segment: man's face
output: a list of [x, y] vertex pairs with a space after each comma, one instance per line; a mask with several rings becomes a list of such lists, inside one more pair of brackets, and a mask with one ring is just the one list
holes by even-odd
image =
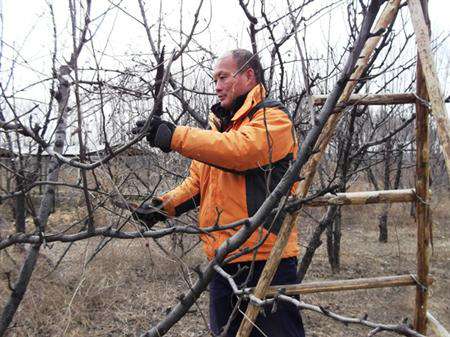
[[222, 107], [226, 109], [230, 109], [235, 98], [245, 94], [254, 86], [251, 76], [254, 70], [247, 68], [247, 69], [236, 74], [238, 67], [232, 55], [227, 55], [219, 60], [215, 67], [213, 77], [217, 95]]

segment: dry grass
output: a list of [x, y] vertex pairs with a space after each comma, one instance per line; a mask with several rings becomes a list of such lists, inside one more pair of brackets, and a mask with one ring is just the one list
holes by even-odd
[[[178, 263], [167, 259], [151, 244], [147, 248], [143, 240], [115, 242], [104, 249], [93, 261], [85, 267], [85, 262], [100, 240], [89, 240], [78, 245], [70, 250], [60, 267], [49, 275], [54, 267], [48, 263], [41, 263], [34, 276], [26, 297], [16, 317], [16, 324], [10, 336], [134, 336], [139, 332], [157, 322], [176, 301], [176, 296], [187, 288], [181, 279]], [[52, 249], [46, 249], [42, 252], [53, 261], [63, 251], [56, 246]], [[2, 255], [1, 271], [15, 269], [12, 260]], [[185, 262], [191, 264], [200, 263], [196, 257], [188, 257]], [[10, 255], [22, 255], [10, 250]], [[2, 288], [2, 297], [6, 294], [6, 289]]]
[[[67, 246], [63, 243], [44, 248], [38, 267], [8, 336], [134, 336], [158, 322], [177, 301], [176, 296], [185, 291], [188, 286], [176, 258], [167, 256], [152, 242], [144, 240], [124, 241], [117, 240], [110, 243], [85, 267], [86, 262], [99, 243], [99, 239], [92, 239], [74, 245], [56, 271], [52, 271], [54, 264]], [[331, 275], [328, 265], [325, 247], [320, 247], [309, 270], [306, 281], [321, 279], [352, 278], [409, 273], [415, 270], [416, 235], [414, 221], [409, 215], [409, 207], [396, 205], [391, 208], [389, 223], [389, 242], [385, 244], [378, 243], [377, 217], [380, 206], [350, 207], [344, 209], [341, 271], [340, 275]], [[414, 288], [392, 288], [377, 290], [305, 295], [303, 299], [308, 302], [325, 306], [344, 314], [360, 316], [367, 312], [372, 320], [395, 323], [406, 317], [412, 317], [413, 310]], [[449, 199], [435, 196], [433, 204], [434, 228], [434, 251], [432, 259], [432, 273], [436, 280], [431, 292], [430, 309], [445, 326], [450, 330], [450, 242]], [[339, 336], [367, 336], [367, 329], [358, 327], [347, 327], [316, 314], [304, 312], [305, 325], [308, 337]], [[168, 336], [208, 336], [208, 331], [201, 313], [207, 314], [207, 294], [204, 294], [198, 303], [188, 315], [172, 329]], [[0, 305], [4, 302], [8, 294], [6, 272], [11, 272], [13, 279], [23, 258], [23, 249], [16, 247], [0, 253]], [[67, 209], [52, 214], [49, 226], [57, 228], [58, 224], [71, 222], [84, 216], [74, 209]], [[192, 266], [204, 262], [202, 252], [197, 247], [183, 259], [183, 264]], [[301, 228], [301, 242], [304, 246], [313, 226], [310, 221], [303, 221]], [[160, 241], [170, 250], [171, 241], [167, 239]], [[197, 276], [191, 273], [187, 275], [193, 282]]]

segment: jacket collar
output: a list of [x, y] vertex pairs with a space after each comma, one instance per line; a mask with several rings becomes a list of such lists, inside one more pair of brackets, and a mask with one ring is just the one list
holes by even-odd
[[219, 118], [219, 119], [228, 123], [229, 123], [231, 119], [234, 115], [243, 105], [249, 92], [246, 93], [234, 99], [232, 103], [232, 107], [228, 110], [222, 107], [220, 102], [215, 104], [211, 107], [211, 110], [215, 116]]
[[248, 93], [243, 103], [239, 109], [236, 112], [231, 119], [231, 121], [235, 121], [246, 116], [246, 115], [254, 106], [262, 101], [263, 101], [266, 96], [266, 92], [263, 85], [262, 84], [258, 84]]
[[234, 121], [244, 116], [257, 104], [263, 100], [266, 96], [266, 92], [262, 84], [258, 84], [248, 93], [238, 97], [234, 101], [231, 109], [229, 110], [224, 109], [219, 103], [214, 104], [211, 108], [211, 110], [215, 116], [219, 118], [223, 121]]

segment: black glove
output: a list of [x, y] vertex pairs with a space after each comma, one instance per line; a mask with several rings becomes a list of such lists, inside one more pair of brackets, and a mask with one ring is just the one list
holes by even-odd
[[163, 221], [167, 219], [167, 215], [164, 211], [163, 206], [163, 201], [158, 198], [152, 198], [150, 202], [139, 207], [133, 209], [132, 214], [133, 218], [141, 223], [145, 228], [145, 229], [149, 229], [153, 227], [157, 222]]
[[[170, 145], [171, 143], [172, 137], [176, 127], [173, 123], [163, 120], [158, 116], [152, 118], [146, 137], [147, 140], [152, 147], [159, 147], [163, 152], [167, 153], [171, 151]], [[142, 132], [142, 129], [146, 122], [141, 120], [136, 122], [136, 127], [132, 129], [132, 133], [135, 134]]]

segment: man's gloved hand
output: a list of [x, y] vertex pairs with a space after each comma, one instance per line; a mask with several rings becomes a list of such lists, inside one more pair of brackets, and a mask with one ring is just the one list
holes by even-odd
[[152, 198], [150, 202], [145, 204], [140, 207], [136, 208], [132, 213], [133, 218], [138, 221], [143, 223], [149, 229], [153, 227], [157, 222], [163, 221], [167, 219], [167, 216], [163, 209], [163, 201], [159, 198]]
[[159, 198], [152, 198], [149, 203], [140, 206], [137, 204], [129, 202], [113, 201], [113, 204], [117, 207], [130, 210], [133, 218], [140, 223], [145, 230], [152, 228], [157, 222], [163, 221], [167, 219], [167, 215], [163, 208], [163, 201]]
[[[147, 140], [152, 147], [159, 147], [163, 152], [167, 153], [171, 151], [170, 147], [173, 133], [176, 127], [173, 123], [163, 120], [158, 116], [154, 116], [151, 121], [149, 128], [146, 135]], [[141, 132], [146, 122], [141, 120], [136, 122], [136, 127], [132, 129], [132, 134], [137, 134]]]

